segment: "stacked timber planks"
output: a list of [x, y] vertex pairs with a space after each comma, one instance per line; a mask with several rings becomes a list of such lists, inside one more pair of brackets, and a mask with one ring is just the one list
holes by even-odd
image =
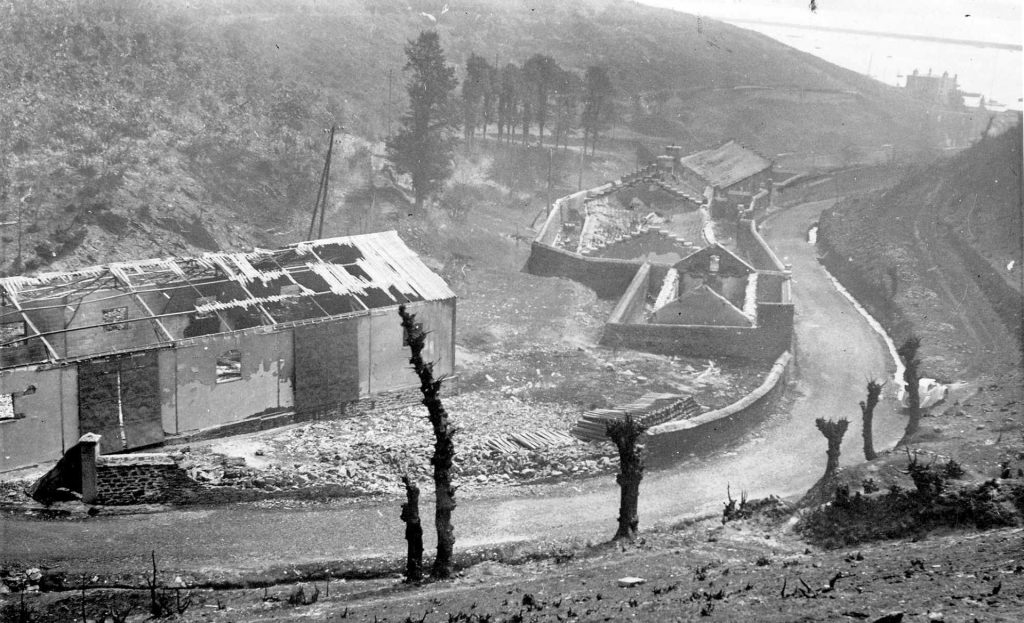
[[503, 453], [509, 454], [518, 452], [523, 449], [536, 451], [551, 447], [559, 447], [579, 443], [576, 439], [564, 433], [545, 429], [536, 429], [538, 430], [524, 431], [514, 433], [506, 437], [491, 437], [487, 439], [488, 446]]
[[596, 409], [585, 413], [570, 432], [574, 436], [585, 441], [597, 442], [607, 440], [607, 427], [610, 422], [624, 419], [628, 413], [639, 423], [646, 427], [654, 426], [668, 421], [692, 417], [701, 413], [702, 407], [690, 396], [668, 394], [648, 393], [632, 403], [613, 409]]

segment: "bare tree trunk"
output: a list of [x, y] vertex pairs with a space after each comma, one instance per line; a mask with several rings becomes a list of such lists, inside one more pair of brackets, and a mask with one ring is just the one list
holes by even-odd
[[612, 540], [626, 539], [631, 541], [636, 537], [638, 530], [638, 511], [639, 489], [643, 476], [644, 465], [643, 456], [643, 448], [637, 441], [647, 428], [635, 420], [629, 413], [624, 419], [610, 422], [607, 427], [607, 435], [617, 447], [620, 460], [620, 470], [615, 479], [620, 488], [620, 507], [618, 521], [618, 529]]
[[406, 524], [405, 537], [407, 541], [407, 557], [406, 578], [408, 582], [419, 582], [422, 578], [423, 538], [423, 533], [419, 511], [419, 498], [420, 492], [418, 487], [406, 473], [402, 478], [406, 493], [407, 502], [402, 505], [400, 518]]
[[828, 443], [826, 471], [823, 477], [823, 481], [829, 481], [834, 477], [839, 465], [840, 451], [841, 443], [849, 424], [848, 420], [842, 419], [835, 421], [818, 418], [815, 422], [817, 427], [826, 438]]
[[919, 385], [919, 369], [921, 362], [917, 355], [921, 341], [918, 336], [911, 336], [904, 341], [897, 351], [905, 367], [904, 375], [905, 389], [907, 396], [909, 419], [903, 436], [896, 446], [908, 444], [919, 429], [921, 416]]
[[449, 417], [439, 396], [443, 379], [433, 379], [433, 363], [425, 362], [422, 357], [426, 334], [420, 325], [415, 322], [415, 314], [408, 313], [404, 305], [400, 305], [399, 310], [406, 340], [411, 352], [410, 362], [421, 383], [422, 402], [427, 408], [435, 439], [434, 452], [431, 458], [435, 488], [435, 522], [437, 534], [437, 553], [431, 575], [437, 578], [450, 578], [455, 538], [451, 518], [456, 505], [455, 496], [456, 488], [452, 483], [452, 470], [455, 453], [453, 438], [457, 430], [450, 424]]
[[873, 460], [878, 457], [873, 446], [873, 413], [875, 408], [878, 403], [883, 384], [871, 379], [867, 384], [867, 400], [860, 402], [860, 407], [862, 412], [863, 428], [864, 455], [866, 460]]

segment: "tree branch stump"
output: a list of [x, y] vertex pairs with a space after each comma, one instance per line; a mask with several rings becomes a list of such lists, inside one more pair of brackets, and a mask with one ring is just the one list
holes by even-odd
[[407, 555], [406, 576], [407, 582], [419, 582], [422, 578], [423, 538], [423, 531], [420, 518], [419, 507], [419, 499], [420, 493], [419, 488], [406, 473], [402, 478], [405, 489], [407, 501], [402, 505], [400, 518], [406, 524], [405, 535], [407, 542]]

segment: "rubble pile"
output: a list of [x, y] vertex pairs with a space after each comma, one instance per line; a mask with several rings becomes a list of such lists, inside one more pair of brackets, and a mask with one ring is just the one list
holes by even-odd
[[[212, 486], [276, 491], [337, 484], [356, 495], [401, 492], [400, 476], [407, 472], [422, 484], [431, 480], [430, 456], [434, 439], [423, 407], [416, 406], [356, 418], [304, 424], [253, 439], [241, 456], [231, 456], [216, 442], [184, 452], [180, 460], [194, 479]], [[508, 440], [518, 432], [544, 430], [566, 432], [581, 414], [580, 408], [554, 404], [528, 404], [499, 390], [474, 392], [445, 399], [445, 405], [459, 429], [456, 439], [456, 478], [461, 489], [502, 486], [612, 471], [617, 468], [617, 457], [611, 443], [586, 443], [565, 437], [567, 444], [533, 451], [512, 442], [515, 450], [507, 453], [488, 444], [493, 438]]]

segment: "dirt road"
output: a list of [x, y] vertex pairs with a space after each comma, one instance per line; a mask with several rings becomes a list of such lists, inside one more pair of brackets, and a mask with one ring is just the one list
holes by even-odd
[[[714, 455], [693, 458], [669, 470], [648, 475], [641, 490], [640, 527], [720, 511], [727, 485], [734, 491], [746, 490], [751, 497], [800, 494], [823, 472], [825, 442], [812, 423], [816, 417], [847, 417], [852, 421], [842, 456], [846, 462], [861, 461], [858, 404], [868, 377], [885, 375], [891, 365], [881, 339], [834, 288], [815, 258], [815, 248], [804, 240], [807, 227], [829, 203], [819, 202], [792, 208], [775, 216], [766, 227], [766, 236], [782, 258], [793, 264], [797, 302], [797, 382], [791, 393], [795, 399], [788, 413], [772, 416], [733, 447]], [[48, 522], [5, 517], [0, 524], [3, 560], [54, 565], [69, 573], [113, 573], [141, 567], [151, 548], [157, 550], [164, 569], [178, 571], [255, 570], [277, 565], [350, 559], [404, 552], [403, 525], [398, 519], [399, 502], [341, 502], [304, 508], [267, 510], [244, 505], [170, 511], [158, 514]], [[458, 547], [531, 539], [573, 537], [602, 540], [614, 533], [618, 491], [611, 477], [538, 489], [516, 498], [461, 500], [455, 514]], [[876, 411], [876, 449], [890, 448], [900, 436], [904, 419], [891, 414], [891, 404], [884, 404]], [[426, 510], [433, 504], [430, 498], [422, 500]], [[425, 525], [429, 542], [433, 526]]]

